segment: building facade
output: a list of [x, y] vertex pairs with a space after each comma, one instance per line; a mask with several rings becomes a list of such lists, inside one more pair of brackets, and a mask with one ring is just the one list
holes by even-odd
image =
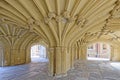
[[111, 52], [110, 45], [109, 44], [101, 43], [94, 43], [96, 44], [92, 44], [88, 46], [88, 50], [87, 51], [88, 57], [101, 58], [105, 58], [109, 59], [111, 54], [110, 50]]

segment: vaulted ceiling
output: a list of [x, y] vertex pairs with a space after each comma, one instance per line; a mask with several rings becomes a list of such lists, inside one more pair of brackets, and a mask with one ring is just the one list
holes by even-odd
[[23, 41], [24, 39], [23, 40], [24, 36], [27, 42], [31, 41], [36, 38], [40, 38], [45, 41], [49, 43], [52, 46], [56, 45], [57, 46], [75, 44], [73, 43], [78, 42], [81, 44], [90, 42], [96, 40], [103, 40], [115, 42], [119, 43], [120, 35], [120, 1], [118, 0], [0, 0], [0, 40], [4, 39], [8, 41], [11, 45], [12, 44], [16, 43], [16, 40]]

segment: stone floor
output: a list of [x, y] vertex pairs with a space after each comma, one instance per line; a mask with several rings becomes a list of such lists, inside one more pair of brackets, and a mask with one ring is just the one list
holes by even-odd
[[76, 61], [74, 67], [75, 65], [75, 68], [71, 70], [68, 71], [68, 75], [65, 77], [58, 78], [54, 77], [52, 77], [48, 76], [48, 65], [47, 67], [48, 63], [46, 62], [39, 62], [22, 65], [9, 67], [0, 67], [0, 80], [120, 80], [120, 69], [116, 68], [114, 68], [116, 67], [111, 65], [111, 62], [107, 61], [96, 61], [90, 60], [88, 61]]

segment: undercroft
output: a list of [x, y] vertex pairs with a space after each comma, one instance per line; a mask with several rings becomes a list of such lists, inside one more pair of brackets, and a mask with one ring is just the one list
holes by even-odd
[[110, 45], [111, 49], [111, 55], [110, 60], [113, 61], [120, 61], [120, 7], [120, 0], [0, 0], [0, 66], [10, 66], [22, 64], [26, 64], [31, 62], [30, 53], [30, 48], [35, 44], [41, 44], [45, 46], [47, 51], [49, 62], [49, 74], [52, 76], [56, 76], [67, 75], [67, 71], [74, 68], [74, 64], [75, 60], [86, 60], [87, 58], [87, 49], [88, 45], [93, 43], [100, 42], [106, 43]]

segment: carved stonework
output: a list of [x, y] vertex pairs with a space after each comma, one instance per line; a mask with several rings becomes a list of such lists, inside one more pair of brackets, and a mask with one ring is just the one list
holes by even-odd
[[33, 24], [35, 24], [35, 20], [33, 18], [29, 18], [27, 22], [28, 23], [29, 31], [32, 32], [33, 32]]
[[48, 14], [48, 18], [52, 19], [56, 17], [56, 14], [53, 12], [49, 12]]
[[34, 28], [35, 26], [39, 26], [41, 22], [41, 21], [36, 20], [32, 18], [29, 18], [27, 21], [28, 24], [26, 25], [29, 27], [29, 31], [32, 32], [34, 32]]
[[57, 21], [56, 22], [69, 23], [75, 22], [77, 25], [83, 27], [86, 22], [86, 19], [84, 18], [78, 18], [79, 16], [78, 15], [72, 16], [70, 16], [70, 12], [68, 11], [64, 11], [62, 14], [58, 15], [57, 15], [53, 12], [49, 12], [47, 16], [45, 17], [43, 21], [44, 21], [45, 24], [48, 24], [53, 20]]
[[83, 27], [86, 22], [86, 19], [80, 18], [78, 18], [76, 22], [77, 25]]
[[76, 21], [78, 17], [76, 14], [75, 16], [71, 17], [70, 20], [71, 21]]
[[65, 23], [69, 22], [69, 18], [65, 18], [63, 17], [61, 21], [64, 23]]
[[58, 22], [62, 22], [63, 20], [62, 16], [60, 15], [58, 16], [56, 16], [56, 21]]
[[118, 35], [114, 34], [114, 36], [112, 36], [114, 37], [107, 39], [112, 41], [115, 40], [119, 40], [120, 38]]
[[29, 31], [32, 32], [33, 32], [33, 26], [29, 26]]
[[70, 12], [69, 11], [65, 11], [63, 14], [63, 20], [61, 20], [65, 23], [70, 23], [76, 20], [77, 18], [77, 16], [72, 17], [70, 16]]
[[120, 0], [119, 2], [118, 0], [117, 5], [113, 11], [112, 13], [112, 17], [115, 18], [120, 18]]
[[45, 16], [44, 20], [46, 24], [50, 24], [48, 23], [52, 20], [50, 18], [46, 17]]
[[70, 12], [69, 11], [65, 11], [63, 14], [63, 17], [66, 18], [70, 18]]
[[56, 18], [56, 14], [53, 12], [49, 12], [47, 17], [44, 18], [44, 22], [47, 24], [50, 24], [48, 23], [52, 21], [51, 20]]
[[4, 18], [0, 18], [0, 22], [4, 22], [6, 20]]
[[32, 25], [36, 22], [35, 21], [33, 18], [29, 18], [27, 22], [29, 26], [30, 25]]
[[39, 21], [35, 21], [36, 26], [37, 25], [40, 25], [40, 22]]

